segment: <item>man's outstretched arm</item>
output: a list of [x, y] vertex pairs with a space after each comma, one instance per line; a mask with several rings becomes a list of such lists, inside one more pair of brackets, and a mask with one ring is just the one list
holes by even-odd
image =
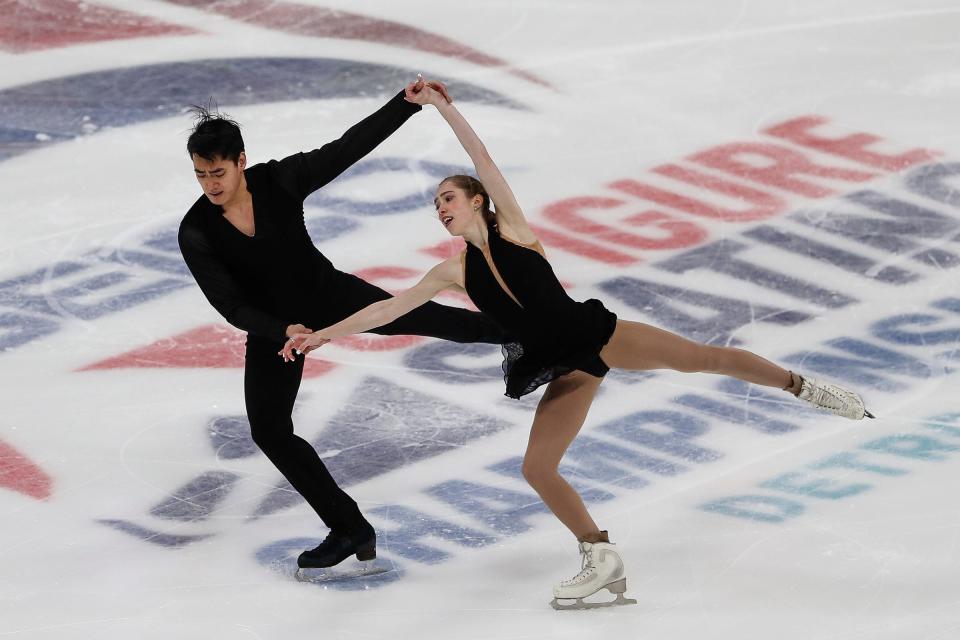
[[289, 192], [302, 200], [332, 180], [375, 148], [397, 130], [413, 115], [422, 109], [421, 105], [412, 104], [404, 99], [405, 92], [401, 91], [377, 111], [348, 129], [340, 138], [312, 151], [295, 154], [281, 160], [268, 163], [280, 181]]

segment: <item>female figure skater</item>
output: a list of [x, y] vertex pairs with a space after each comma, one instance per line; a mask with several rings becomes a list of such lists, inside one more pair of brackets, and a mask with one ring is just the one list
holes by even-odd
[[[296, 352], [306, 353], [329, 341], [384, 325], [427, 302], [443, 289], [464, 290], [480, 310], [495, 320], [510, 338], [503, 347], [506, 395], [517, 399], [544, 384], [548, 385], [536, 410], [522, 467], [523, 475], [561, 522], [576, 536], [582, 556], [582, 571], [554, 587], [554, 608], [579, 608], [636, 602], [623, 597], [627, 584], [622, 562], [606, 531], [599, 529], [576, 491], [557, 473], [561, 458], [582, 426], [597, 389], [610, 367], [632, 370], [664, 369], [722, 374], [764, 386], [779, 388], [828, 411], [854, 420], [869, 416], [860, 397], [852, 392], [790, 372], [750, 352], [734, 348], [703, 345], [644, 323], [620, 320], [597, 300], [575, 302], [564, 291], [505, 179], [466, 120], [441, 94], [428, 86], [417, 92], [407, 90], [406, 99], [419, 105], [432, 104], [441, 113], [472, 160], [480, 181], [468, 176], [452, 176], [439, 183], [434, 201], [439, 220], [451, 235], [463, 237], [467, 243], [465, 251], [433, 267], [418, 284], [395, 297], [377, 302], [320, 331], [294, 334], [278, 355], [291, 360]], [[600, 604], [584, 603], [582, 599], [604, 588], [617, 595], [616, 600]]]

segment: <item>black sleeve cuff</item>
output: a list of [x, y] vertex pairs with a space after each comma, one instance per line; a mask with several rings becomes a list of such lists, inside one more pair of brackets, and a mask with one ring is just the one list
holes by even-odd
[[401, 90], [388, 104], [398, 101], [405, 107], [405, 111], [411, 115], [422, 110], [422, 105], [417, 104], [410, 102], [405, 99], [405, 90]]

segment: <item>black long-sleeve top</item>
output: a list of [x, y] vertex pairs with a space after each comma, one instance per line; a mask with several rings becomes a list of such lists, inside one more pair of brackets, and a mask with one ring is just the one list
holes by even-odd
[[182, 220], [178, 237], [181, 252], [187, 265], [207, 299], [230, 324], [249, 333], [284, 342], [288, 325], [305, 322], [335, 271], [331, 262], [315, 247], [306, 230], [302, 203], [310, 194], [328, 183], [376, 147], [422, 107], [404, 100], [402, 91], [383, 107], [345, 132], [342, 137], [315, 150], [255, 165], [245, 170], [247, 187], [253, 198], [255, 233], [253, 237], [245, 235], [224, 218], [222, 206], [212, 204], [204, 194], [197, 200]]

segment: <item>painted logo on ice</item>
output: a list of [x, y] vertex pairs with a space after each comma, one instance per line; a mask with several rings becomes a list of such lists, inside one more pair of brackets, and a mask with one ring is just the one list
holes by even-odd
[[[865, 289], [894, 299], [907, 286], [939, 279], [960, 265], [960, 163], [943, 161], [931, 150], [903, 147], [820, 116], [806, 115], [773, 123], [751, 138], [704, 148], [636, 175], [610, 167], [610, 178], [575, 195], [543, 200], [533, 212], [536, 233], [558, 259], [596, 267], [571, 286], [599, 289], [629, 317], [644, 319], [703, 342], [735, 345], [742, 330], [753, 324], [794, 328], [862, 304]], [[110, 129], [178, 116], [183, 105], [214, 93], [222, 107], [301, 99], [335, 100], [365, 96], [370, 87], [401, 87], [416, 71], [389, 65], [322, 58], [257, 58], [170, 62], [93, 72], [0, 90], [0, 159], [12, 161], [22, 154]], [[529, 421], [528, 412], [514, 420], [461, 406], [454, 400], [466, 387], [488, 385], [498, 375], [493, 348], [394, 338], [354, 342], [357, 349], [403, 349], [404, 376], [366, 376], [311, 439], [336, 477], [348, 488]], [[728, 456], [720, 431], [740, 428], [773, 438], [798, 431], [815, 414], [778, 396], [725, 380], [706, 392], [687, 392], [610, 419], [577, 438], [564, 461], [564, 473], [591, 504], [626, 497]], [[194, 286], [179, 256], [173, 225], [143, 236], [136, 245], [73, 256], [27, 272], [5, 275], [0, 285], [0, 350], [14, 350], [52, 335], [71, 322], [98, 320]], [[518, 455], [486, 463], [472, 478], [438, 478], [422, 489], [420, 498], [443, 505], [447, 519], [403, 503], [371, 509], [383, 550], [398, 571], [333, 587], [364, 588], [397, 580], [408, 566], [448, 561], [453, 549], [486, 546], [534, 528], [546, 509], [521, 479]], [[960, 343], [960, 299], [939, 294], [916, 312], [869, 317], [857, 335], [846, 335], [843, 323], [825, 332], [823, 341], [779, 359], [863, 390], [905, 394], [928, 379], [952, 374]], [[776, 523], [800, 516], [819, 500], [850, 499], [876, 484], [862, 480], [842, 484], [829, 473], [854, 471], [876, 479], [897, 478], [931, 461], [950, 460], [959, 445], [955, 415], [936, 415], [916, 433], [872, 437], [859, 446], [778, 474], [744, 495], [714, 497], [697, 506], [715, 515]], [[105, 525], [171, 550], [219, 534], [210, 518], [245, 479], [234, 464], [258, 455], [243, 415], [215, 415], [198, 420], [216, 463], [190, 477], [135, 519], [100, 518]], [[248, 0], [226, 3], [197, 0], [170, 0], [175, 4], [302, 35], [375, 40], [490, 66], [545, 87], [543, 80], [429, 34], [413, 34], [403, 25], [289, 3]], [[120, 367], [241, 367], [242, 339], [230, 328], [205, 325], [89, 363], [80, 376]], [[401, 215], [429, 200], [430, 193], [415, 192], [365, 202], [320, 193], [308, 200], [307, 225], [317, 243], [358, 234], [373, 216]], [[379, 157], [359, 164], [338, 180], [347, 183], [378, 173], [415, 172], [437, 179], [465, 168], [400, 157]], [[177, 36], [185, 28], [100, 8], [118, 27], [108, 37]], [[263, 563], [290, 566], [292, 554], [315, 542], [299, 536], [262, 545], [255, 555]], [[521, 114], [526, 107], [493, 90], [457, 82], [457, 97]], [[261, 518], [300, 502], [286, 484], [279, 480], [249, 510]], [[51, 30], [32, 46], [25, 36], [0, 36], [8, 51], [81, 42], [85, 38]], [[405, 266], [371, 264], [359, 274], [389, 286], [419, 275]], [[26, 463], [13, 470], [23, 493], [43, 498], [51, 484]], [[605, 388], [642, 385], [653, 375], [612, 375]], [[448, 242], [419, 248], [426, 255], [444, 257], [457, 248]], [[327, 376], [337, 365], [314, 359], [307, 375]], [[29, 7], [70, 6], [66, 0], [40, 0]]]

